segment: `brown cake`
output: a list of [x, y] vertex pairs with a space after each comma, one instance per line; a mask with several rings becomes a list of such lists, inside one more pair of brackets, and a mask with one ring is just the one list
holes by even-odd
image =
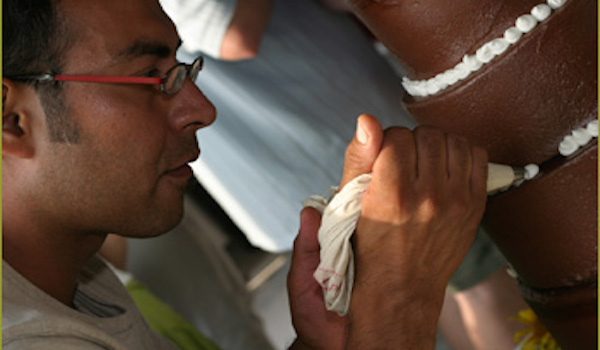
[[[520, 166], [532, 163], [540, 165], [541, 172], [536, 178], [504, 193], [490, 197], [483, 225], [516, 270], [523, 296], [564, 349], [596, 349], [597, 313], [597, 168], [597, 142], [595, 138], [580, 146], [578, 151], [565, 157], [558, 152], [565, 136], [597, 119], [597, 1], [583, 0], [518, 0], [439, 0], [415, 1], [354, 0], [357, 14], [373, 32], [399, 59], [407, 70], [405, 105], [421, 125], [431, 125], [466, 136], [471, 142], [487, 149], [492, 162]], [[457, 71], [458, 64], [481, 54], [486, 63], [455, 82], [446, 76]], [[526, 27], [519, 40], [505, 47], [501, 47], [506, 30], [517, 25]], [[489, 59], [480, 48], [491, 42], [498, 43], [500, 53]], [[532, 29], [526, 21], [536, 16], [543, 16]], [[485, 49], [497, 49], [489, 44]]]

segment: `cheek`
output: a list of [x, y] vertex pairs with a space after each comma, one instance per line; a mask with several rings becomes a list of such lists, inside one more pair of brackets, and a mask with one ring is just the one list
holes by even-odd
[[87, 142], [99, 161], [105, 159], [107, 163], [122, 166], [124, 171], [130, 167], [134, 171], [142, 171], [143, 167], [154, 168], [160, 165], [161, 155], [165, 150], [168, 131], [168, 125], [155, 96], [145, 89], [135, 86], [103, 86], [92, 87], [86, 93], [78, 92], [81, 97], [74, 99], [72, 113], [76, 116], [81, 135], [81, 142]]

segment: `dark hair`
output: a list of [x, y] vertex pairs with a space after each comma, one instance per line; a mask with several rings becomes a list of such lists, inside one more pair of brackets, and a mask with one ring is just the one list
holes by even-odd
[[[58, 7], [58, 0], [2, 0], [3, 68], [3, 76], [7, 77], [28, 74], [36, 74], [44, 72], [60, 72], [63, 62], [63, 57], [69, 45], [71, 34], [67, 29], [65, 21], [61, 19]], [[69, 115], [63, 99], [61, 84], [57, 83], [38, 83], [30, 82], [35, 88], [45, 112], [51, 140], [57, 142], [76, 142], [78, 134], [76, 125]]]

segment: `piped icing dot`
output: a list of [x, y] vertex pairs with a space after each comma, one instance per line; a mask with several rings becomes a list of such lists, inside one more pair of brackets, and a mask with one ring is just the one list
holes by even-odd
[[547, 4], [553, 9], [557, 9], [563, 6], [566, 2], [566, 0], [547, 0]]
[[490, 42], [490, 47], [492, 51], [495, 55], [499, 55], [506, 51], [510, 44], [506, 39], [502, 38], [498, 38]]
[[492, 43], [486, 43], [476, 51], [476, 55], [475, 55], [478, 60], [484, 63], [488, 63], [489, 62], [493, 59], [495, 55], [492, 49], [491, 44]]
[[598, 120], [594, 120], [594, 121], [589, 122], [586, 127], [586, 129], [591, 136], [594, 137], [598, 137]]
[[469, 74], [473, 71], [467, 65], [462, 62], [455, 67], [455, 71], [458, 79], [460, 80], [464, 79], [469, 76]]
[[515, 23], [515, 27], [519, 30], [524, 33], [528, 33], [529, 32], [534, 28], [536, 27], [537, 23], [537, 19], [533, 16], [529, 14], [525, 14], [518, 17]]
[[591, 134], [584, 128], [580, 128], [572, 131], [572, 136], [575, 141], [579, 146], [583, 146], [587, 144], [592, 138]]
[[463, 58], [462, 62], [457, 65], [457, 67], [462, 63], [472, 72], [477, 70], [481, 68], [483, 64], [483, 62], [479, 61], [475, 55], [465, 55]]
[[456, 83], [459, 79], [459, 76], [457, 70], [453, 68], [453, 69], [446, 71], [445, 78], [448, 85], [452, 85]]
[[584, 146], [588, 144], [591, 140], [598, 137], [598, 120], [591, 120], [586, 126], [578, 128], [572, 131], [570, 135], [565, 136], [558, 148], [560, 154], [564, 156], [568, 156], [576, 152], [579, 148]]
[[572, 135], [569, 135], [564, 137], [563, 141], [559, 144], [559, 153], [564, 156], [568, 156], [571, 155], [576, 152], [579, 148], [579, 146], [575, 140]]
[[504, 38], [511, 44], [513, 44], [519, 41], [523, 33], [517, 28], [513, 26], [513, 27], [508, 28], [504, 33]]
[[552, 10], [549, 5], [544, 4], [540, 4], [536, 6], [531, 10], [531, 15], [535, 17], [537, 21], [541, 22], [548, 18], [550, 15]]
[[433, 80], [428, 80], [425, 86], [427, 94], [433, 95], [440, 91], [440, 87], [438, 85], [437, 86]]
[[526, 180], [530, 180], [536, 177], [539, 173], [539, 166], [535, 164], [529, 164], [524, 167], [525, 171], [525, 173], [524, 177]]

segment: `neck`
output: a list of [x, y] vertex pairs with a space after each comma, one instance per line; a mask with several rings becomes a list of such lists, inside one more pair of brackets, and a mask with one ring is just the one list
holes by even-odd
[[72, 307], [72, 301], [79, 274], [87, 262], [100, 247], [106, 236], [105, 234], [85, 234], [74, 232], [66, 232], [60, 229], [41, 229], [35, 226], [34, 220], [25, 220], [19, 223], [13, 221], [5, 214], [3, 220], [3, 259], [24, 277], [43, 291], [64, 304]]

